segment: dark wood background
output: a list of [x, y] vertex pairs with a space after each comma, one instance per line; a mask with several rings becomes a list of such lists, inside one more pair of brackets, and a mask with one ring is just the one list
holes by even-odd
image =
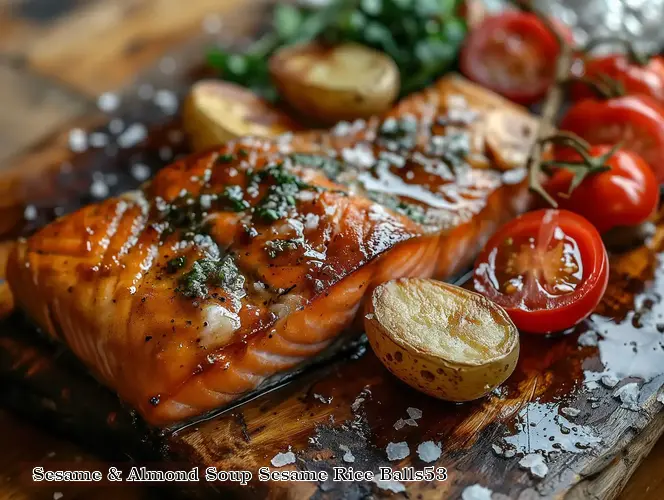
[[[32, 172], [33, 183], [48, 182], [48, 169], [59, 165], [69, 157], [68, 138], [69, 130], [76, 127], [89, 128], [110, 119], [97, 109], [97, 96], [106, 91], [134, 96], [137, 91], [134, 81], [154, 83], [154, 88], [167, 87], [180, 71], [178, 62], [190, 57], [202, 57], [204, 47], [215, 38], [247, 34], [252, 27], [251, 4], [237, 0], [0, 0], [0, 178], [0, 184], [9, 185], [27, 170]], [[0, 499], [55, 498], [54, 493], [62, 493], [63, 498], [147, 498], [151, 493], [145, 488], [125, 486], [110, 489], [93, 485], [58, 484], [46, 487], [32, 485], [25, 473], [35, 464], [65, 464], [81, 461], [91, 465], [106, 466], [90, 452], [95, 446], [84, 449], [0, 410]], [[664, 484], [664, 442], [659, 442], [623, 490], [622, 498], [661, 499], [660, 490]], [[11, 197], [0, 199], [0, 232], [8, 230], [3, 224], [3, 216], [23, 212], [22, 192], [18, 187]], [[625, 456], [625, 470], [629, 469], [630, 456]], [[8, 246], [4, 245], [0, 247], [0, 258]], [[5, 292], [0, 284], [0, 298]]]

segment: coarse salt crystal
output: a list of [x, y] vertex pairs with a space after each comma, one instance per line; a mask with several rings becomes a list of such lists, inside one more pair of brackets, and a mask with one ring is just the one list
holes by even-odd
[[548, 467], [544, 461], [544, 457], [541, 455], [536, 453], [532, 453], [523, 457], [519, 462], [519, 466], [524, 469], [528, 469], [533, 476], [539, 478], [544, 478], [548, 472]]
[[53, 500], [59, 500], [63, 498], [64, 496], [65, 495], [61, 492], [54, 492], [53, 495]]
[[428, 463], [436, 461], [441, 455], [441, 449], [440, 445], [431, 441], [427, 441], [420, 444], [417, 449], [417, 454], [421, 460]]
[[418, 425], [417, 423], [414, 419], [410, 418], [404, 421], [405, 424], [409, 426], [418, 427]]
[[147, 128], [142, 124], [138, 123], [134, 123], [127, 128], [117, 139], [117, 143], [119, 147], [124, 148], [129, 148], [134, 146], [138, 144], [144, 140], [147, 136]]
[[500, 446], [496, 444], [493, 444], [491, 445], [493, 450], [496, 455], [500, 456], [502, 455], [504, 450]]
[[296, 459], [295, 454], [291, 451], [284, 453], [279, 453], [274, 456], [271, 461], [271, 464], [276, 467], [280, 467], [294, 463], [295, 463]]
[[400, 430], [401, 429], [406, 425], [404, 420], [400, 418], [395, 422], [393, 426], [396, 430]]
[[560, 409], [562, 414], [572, 417], [574, 417], [578, 416], [581, 412], [579, 409], [571, 407], [565, 407]]
[[173, 92], [169, 90], [158, 90], [155, 95], [153, 101], [164, 113], [169, 114], [176, 114], [178, 107], [178, 100], [177, 95]]
[[622, 402], [621, 407], [634, 411], [638, 410], [638, 401], [640, 390], [638, 384], [634, 382], [623, 385], [619, 388], [613, 393], [613, 397], [618, 399]]
[[466, 487], [461, 494], [462, 500], [491, 500], [492, 490], [478, 484], [477, 484]]
[[377, 478], [374, 478], [373, 481], [380, 489], [390, 491], [396, 493], [406, 492], [405, 486], [400, 482], [392, 480], [381, 480]]
[[355, 458], [348, 446], [344, 445], [339, 445], [340, 449], [345, 452], [342, 458], [343, 461], [349, 463], [353, 463], [355, 462]]
[[657, 395], [657, 401], [663, 404], [664, 404], [664, 392], [661, 393]]
[[586, 347], [593, 347], [598, 345], [598, 341], [597, 334], [592, 331], [586, 331], [579, 336], [577, 341], [578, 345]]
[[314, 398], [321, 402], [325, 404], [330, 404], [333, 398], [331, 395], [329, 398], [327, 398], [320, 394], [314, 393]]
[[410, 454], [410, 450], [408, 445], [404, 440], [403, 442], [393, 443], [391, 442], [387, 444], [386, 451], [388, 460], [392, 461], [399, 460], [405, 458]]
[[107, 135], [101, 132], [94, 132], [89, 135], [88, 140], [90, 146], [96, 148], [101, 148], [105, 146], [109, 143], [109, 139]]
[[409, 416], [413, 419], [418, 419], [422, 417], [423, 413], [420, 409], [412, 407], [408, 407], [406, 411]]
[[616, 386], [621, 381], [615, 375], [611, 374], [606, 374], [601, 377], [601, 383], [608, 388], [612, 388]]
[[109, 186], [105, 183], [103, 179], [98, 179], [93, 181], [90, 187], [90, 193], [92, 197], [100, 199], [107, 197], [109, 194]]
[[109, 132], [110, 132], [115, 135], [117, 135], [121, 133], [124, 129], [125, 125], [122, 119], [116, 118], [115, 118], [110, 121], [108, 126]]
[[87, 150], [88, 146], [87, 133], [83, 130], [79, 128], [77, 128], [70, 130], [68, 142], [69, 142], [69, 147], [72, 152], [82, 152]]
[[109, 113], [115, 111], [119, 107], [120, 103], [120, 99], [118, 95], [114, 93], [109, 92], [105, 92], [98, 97], [97, 101], [97, 105], [100, 110], [104, 112]]
[[149, 167], [147, 165], [140, 163], [134, 163], [130, 168], [130, 172], [133, 178], [140, 182], [147, 180], [150, 176], [151, 172]]
[[33, 205], [27, 205], [24, 210], [24, 219], [30, 221], [36, 219], [38, 213], [36, 207]]

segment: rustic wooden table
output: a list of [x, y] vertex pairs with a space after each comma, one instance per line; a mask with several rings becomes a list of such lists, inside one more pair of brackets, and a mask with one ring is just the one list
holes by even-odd
[[[224, 15], [238, 8], [240, 0], [0, 0], [0, 171], [0, 182], [14, 171], [38, 163], [59, 161], [55, 150], [43, 145], [67, 140], [69, 129], [99, 121], [98, 96], [105, 92], [119, 92], [142, 74], [155, 67], [163, 80], [174, 70], [175, 59], [164, 57], [203, 33], [224, 32]], [[147, 488], [125, 486], [111, 489], [90, 484], [57, 484], [53, 486], [37, 486], [30, 480], [28, 471], [36, 464], [67, 464], [81, 462], [102, 467], [104, 463], [90, 453], [95, 443], [84, 449], [0, 410], [0, 499], [59, 498], [146, 498], [151, 495]], [[622, 498], [661, 499], [660, 488], [664, 487], [664, 441], [661, 441], [633, 476], [622, 494]], [[111, 106], [114, 94], [108, 96], [107, 105]]]

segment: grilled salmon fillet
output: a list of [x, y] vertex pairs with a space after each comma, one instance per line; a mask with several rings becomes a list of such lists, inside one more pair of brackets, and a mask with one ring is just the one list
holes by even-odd
[[[153, 425], [166, 426], [216, 409], [259, 387], [266, 379], [292, 368], [321, 352], [343, 331], [351, 327], [366, 294], [384, 280], [405, 276], [447, 278], [468, 262], [497, 225], [526, 207], [527, 196], [522, 169], [506, 163], [522, 161], [519, 151], [528, 143], [491, 145], [486, 125], [491, 112], [510, 110], [514, 125], [532, 125], [524, 113], [489, 93], [449, 79], [400, 103], [388, 116], [365, 123], [340, 125], [330, 133], [313, 132], [270, 139], [245, 138], [188, 158], [163, 169], [139, 190], [86, 207], [59, 219], [18, 244], [8, 262], [7, 276], [18, 304], [52, 337], [62, 340], [103, 381]], [[519, 130], [519, 135], [529, 138], [532, 131]]]

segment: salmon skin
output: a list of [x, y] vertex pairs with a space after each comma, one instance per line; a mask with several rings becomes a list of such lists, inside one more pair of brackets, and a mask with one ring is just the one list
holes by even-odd
[[[488, 109], [509, 108], [499, 98], [453, 79], [454, 93], [442, 84], [409, 98], [381, 120], [339, 126], [330, 133], [313, 132], [271, 139], [244, 138], [166, 167], [140, 189], [87, 207], [57, 220], [18, 244], [8, 263], [8, 279], [18, 304], [50, 335], [66, 343], [91, 371], [152, 424], [165, 427], [219, 408], [259, 387], [264, 381], [316, 356], [355, 321], [364, 299], [374, 286], [389, 279], [410, 276], [446, 278], [466, 264], [498, 224], [525, 208], [527, 196], [522, 169], [499, 172], [493, 159], [469, 145]], [[465, 96], [468, 116], [451, 124], [446, 98]], [[522, 110], [510, 108], [516, 115], [525, 116]], [[472, 106], [473, 95], [480, 104]]]

